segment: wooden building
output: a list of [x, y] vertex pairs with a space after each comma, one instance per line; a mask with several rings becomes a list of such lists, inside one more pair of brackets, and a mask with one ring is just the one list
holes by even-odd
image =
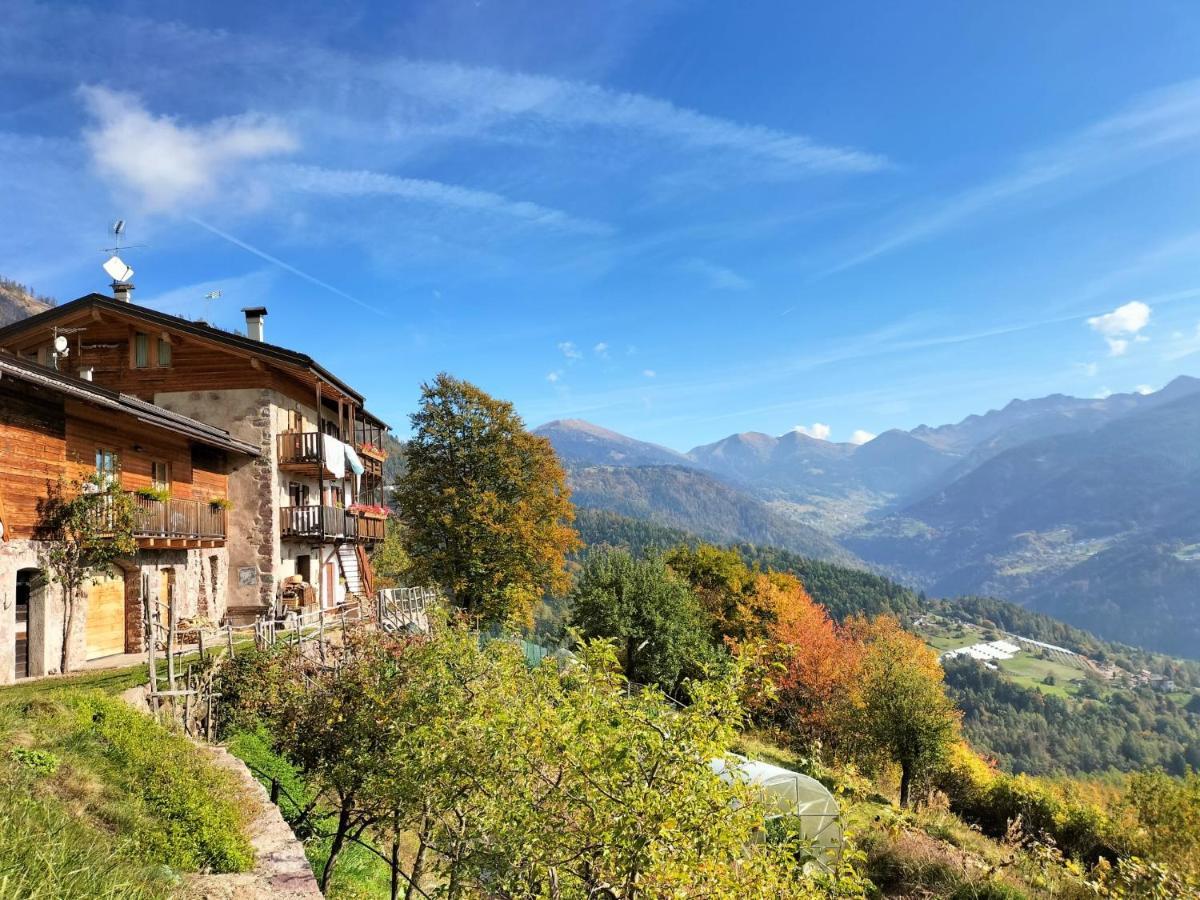
[[[274, 607], [296, 582], [307, 586], [304, 593], [327, 607], [371, 593], [372, 581], [366, 550], [384, 536], [383, 436], [388, 426], [365, 410], [363, 397], [307, 355], [263, 341], [265, 307], [246, 309], [247, 335], [237, 334], [102, 295], [91, 294], [0, 329], [0, 348], [27, 360], [87, 374], [93, 382], [228, 431], [235, 438], [257, 448], [260, 458], [230, 474], [228, 531], [230, 615], [241, 622]], [[67, 339], [67, 356], [55, 355], [54, 343], [59, 336]]]
[[224, 430], [0, 351], [0, 682], [55, 671], [61, 663], [63, 602], [57, 587], [48, 578], [44, 563], [43, 516], [47, 498], [95, 474], [110, 476], [133, 495], [137, 552], [88, 584], [69, 656], [73, 663], [143, 649], [144, 600], [156, 611], [173, 597], [181, 617], [219, 619], [225, 615], [228, 575], [226, 504], [230, 477], [261, 454], [257, 447], [235, 439]]

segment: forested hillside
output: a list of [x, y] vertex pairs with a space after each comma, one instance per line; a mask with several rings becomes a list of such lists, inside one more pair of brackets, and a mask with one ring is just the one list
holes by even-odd
[[[947, 662], [947, 687], [965, 715], [964, 733], [1012, 772], [1087, 774], [1159, 766], [1178, 774], [1200, 761], [1200, 696], [1190, 693], [1200, 688], [1200, 665], [1108, 641], [1045, 615], [993, 598], [971, 596], [949, 599], [931, 599], [876, 574], [812, 559], [778, 548], [741, 543], [731, 545], [750, 566], [796, 575], [811, 595], [839, 621], [856, 614], [873, 615], [891, 613], [910, 623], [927, 616], [941, 617], [1069, 648], [1089, 658], [1131, 673], [1144, 670], [1174, 681], [1179, 691], [1172, 696], [1132, 684], [1109, 683], [1077, 672], [1078, 685], [1054, 684], [1040, 690], [1022, 685], [971, 660]], [[576, 522], [586, 545], [627, 547], [636, 553], [664, 553], [679, 545], [697, 547], [703, 542], [689, 533], [603, 511], [581, 509]]]

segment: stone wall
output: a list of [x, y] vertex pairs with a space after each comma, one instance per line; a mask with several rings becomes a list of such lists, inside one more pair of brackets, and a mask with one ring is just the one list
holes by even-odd
[[[44, 570], [43, 559], [45, 544], [35, 541], [14, 540], [0, 543], [0, 685], [14, 681], [17, 576], [21, 569]], [[63, 603], [61, 589], [43, 576], [31, 596], [29, 627], [30, 670], [32, 675], [43, 675], [58, 672], [61, 661]], [[85, 653], [83, 616], [78, 616], [70, 658], [81, 661]]]
[[274, 426], [275, 408], [284, 402], [281, 395], [270, 389], [233, 389], [229, 390], [159, 393], [154, 398], [158, 405], [226, 429], [235, 437], [259, 447], [263, 456], [250, 460], [242, 458], [235, 461], [229, 476], [229, 498], [232, 505], [227, 514], [227, 607], [268, 607], [275, 599], [280, 559], [279, 536], [279, 510], [275, 500], [278, 488], [277, 451]]
[[[225, 614], [229, 576], [228, 554], [225, 548], [207, 549], [139, 550], [133, 558], [121, 561], [114, 567], [123, 572], [125, 584], [125, 653], [144, 651], [144, 593], [165, 618], [167, 598], [162, 595], [163, 570], [173, 570], [179, 619], [202, 615], [216, 622]], [[16, 586], [20, 570], [38, 570], [31, 599], [28, 638], [31, 676], [54, 674], [60, 670], [63, 610], [61, 589], [48, 578], [44, 557], [47, 544], [33, 541], [0, 542], [0, 685], [14, 681], [15, 672]], [[87, 599], [81, 599], [76, 606], [69, 667], [76, 670], [86, 661]]]

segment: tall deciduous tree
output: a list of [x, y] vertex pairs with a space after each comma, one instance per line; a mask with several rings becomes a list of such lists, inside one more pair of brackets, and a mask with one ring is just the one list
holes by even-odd
[[936, 768], [946, 757], [958, 739], [960, 714], [946, 694], [943, 683], [943, 671], [935, 655], [919, 637], [903, 630], [893, 617], [881, 616], [871, 620], [856, 616], [847, 622], [850, 637], [863, 643], [863, 656], [858, 675], [859, 689], [857, 700], [848, 711], [845, 732], [855, 742], [864, 761], [887, 761], [900, 766], [900, 804], [907, 807], [914, 779]]
[[63, 608], [60, 671], [66, 674], [70, 665], [70, 648], [74, 638], [79, 605], [86, 584], [118, 560], [133, 555], [137, 548], [134, 536], [134, 503], [113, 478], [94, 474], [82, 481], [58, 484], [47, 499], [39, 502], [39, 531], [49, 544], [45, 557], [52, 579], [61, 586]]
[[443, 373], [422, 387], [420, 409], [411, 416], [414, 434], [406, 449], [408, 466], [395, 495], [407, 533], [414, 575], [440, 582], [458, 606], [488, 622], [528, 618], [534, 601], [545, 591], [563, 591], [569, 585], [564, 556], [579, 546], [564, 472], [548, 440], [528, 433], [510, 403], [495, 399], [474, 385]]
[[710, 639], [710, 621], [686, 582], [671, 572], [659, 558], [636, 559], [624, 550], [605, 548], [590, 553], [571, 593], [571, 621], [585, 637], [615, 639], [627, 677], [637, 683], [658, 685], [668, 692], [676, 691], [685, 677], [695, 677], [718, 658]]

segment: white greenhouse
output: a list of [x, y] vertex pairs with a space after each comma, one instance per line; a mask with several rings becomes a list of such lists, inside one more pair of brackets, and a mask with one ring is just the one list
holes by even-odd
[[768, 820], [791, 817], [799, 820], [799, 831], [804, 840], [809, 843], [814, 863], [824, 869], [831, 869], [838, 863], [843, 845], [843, 838], [839, 807], [834, 797], [824, 785], [811, 777], [760, 761], [749, 760], [741, 756], [733, 755], [737, 762], [736, 768], [730, 770], [725, 759], [714, 759], [711, 763], [712, 770], [726, 780], [737, 779], [758, 789], [769, 812]]

